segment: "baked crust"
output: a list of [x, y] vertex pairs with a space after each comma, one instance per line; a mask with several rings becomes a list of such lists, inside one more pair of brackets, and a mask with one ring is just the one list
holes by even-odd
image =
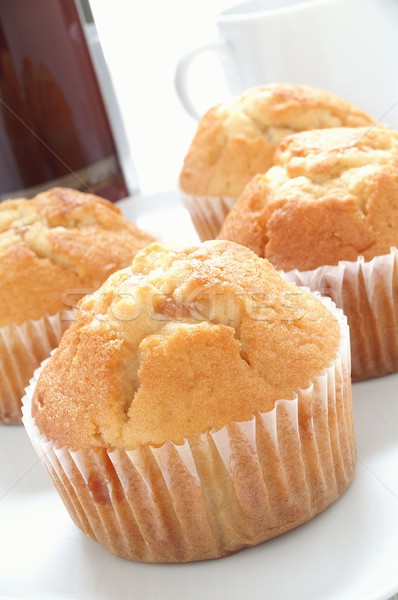
[[281, 140], [275, 160], [276, 165], [263, 175], [258, 175], [252, 179], [226, 220], [219, 235], [219, 239], [228, 239], [247, 246], [260, 256], [268, 258], [276, 268], [286, 270], [297, 268], [302, 271], [314, 269], [322, 265], [336, 265], [340, 260], [355, 261], [361, 254], [367, 261], [376, 256], [388, 254], [391, 247], [398, 247], [398, 133], [378, 127], [366, 128], [339, 128], [298, 133]]
[[239, 97], [210, 109], [201, 120], [184, 162], [180, 178], [180, 186], [185, 193], [198, 195], [239, 197], [245, 186], [254, 175], [265, 172], [274, 162], [274, 155], [278, 142], [286, 136], [299, 131], [337, 127], [359, 127], [372, 125], [374, 121], [362, 111], [347, 101], [327, 91], [308, 86], [282, 83], [276, 83], [251, 89]]
[[0, 205], [0, 327], [13, 323], [19, 324], [29, 319], [37, 319], [46, 314], [54, 314], [58, 311], [73, 306], [82, 295], [95, 289], [113, 272], [128, 265], [137, 251], [153, 241], [153, 237], [137, 228], [123, 217], [119, 209], [107, 201], [96, 196], [65, 188], [54, 188], [38, 195], [32, 200], [21, 199], [4, 201]]
[[33, 379], [24, 399], [24, 425], [77, 527], [117, 556], [149, 562], [180, 562], [216, 558], [262, 542], [291, 529], [314, 517], [338, 498], [351, 482], [355, 468], [355, 446], [351, 399], [349, 334], [346, 318], [326, 299], [318, 300], [299, 289], [286, 285], [272, 267], [247, 249], [228, 242], [211, 242], [186, 250], [155, 244], [138, 254], [131, 267], [112, 276], [99, 292], [80, 301], [80, 319], [66, 334], [57, 352]]
[[261, 260], [248, 249], [229, 242], [212, 241], [197, 247], [183, 249], [156, 243], [139, 252], [130, 267], [112, 275], [99, 291], [81, 300], [77, 319], [65, 334], [58, 349], [42, 372], [33, 400], [33, 415], [40, 430], [59, 445], [74, 448], [108, 448], [133, 449], [143, 444], [181, 443], [184, 439], [230, 423], [249, 419], [257, 411], [270, 411], [277, 399], [293, 397], [295, 391], [306, 388], [312, 378], [328, 366], [337, 353], [340, 337], [339, 328], [331, 313], [311, 295], [285, 282], [267, 261]]

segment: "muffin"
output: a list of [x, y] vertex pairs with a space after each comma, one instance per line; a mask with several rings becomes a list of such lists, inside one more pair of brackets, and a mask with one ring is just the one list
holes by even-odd
[[198, 247], [181, 248], [155, 243], [137, 254], [130, 267], [112, 275], [100, 290], [80, 300], [77, 319], [66, 332], [57, 350], [35, 377], [24, 400], [24, 424], [76, 525], [110, 552], [129, 559], [151, 562], [181, 562], [219, 557], [259, 543], [303, 523], [335, 501], [346, 488], [354, 474], [355, 454], [351, 406], [349, 336], [345, 317], [327, 300], [326, 305], [306, 292], [284, 281], [268, 262], [257, 257], [247, 248], [228, 242], [211, 241]]
[[113, 272], [128, 265], [137, 251], [154, 240], [151, 236], [141, 231], [123, 218], [118, 208], [107, 201], [95, 196], [64, 188], [55, 188], [38, 195], [33, 200], [21, 199], [0, 202], [0, 423], [21, 423], [21, 399], [34, 371], [58, 343], [71, 318], [71, 310], [81, 296], [97, 288]]
[[286, 271], [288, 280], [329, 295], [347, 315], [351, 333], [352, 359], [352, 373], [355, 380], [369, 378], [398, 370], [398, 265], [397, 261], [398, 231], [398, 133], [380, 128], [356, 129], [340, 128], [299, 133], [286, 138], [280, 143], [276, 158], [276, 165], [265, 174], [256, 176], [248, 185], [221, 230], [220, 237], [246, 245], [257, 254], [270, 260], [276, 268]]
[[201, 120], [185, 160], [180, 177], [180, 184], [184, 202], [202, 241], [216, 237], [226, 216], [252, 177], [259, 173], [263, 173], [274, 164], [274, 155], [278, 142], [287, 135], [300, 131], [344, 126], [351, 127], [369, 126], [373, 123], [372, 119], [350, 103], [327, 91], [301, 85], [275, 83], [251, 89], [239, 97], [210, 109]]

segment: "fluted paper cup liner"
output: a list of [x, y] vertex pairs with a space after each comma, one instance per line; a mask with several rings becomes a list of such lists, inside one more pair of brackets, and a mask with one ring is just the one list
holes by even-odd
[[72, 311], [62, 311], [52, 316], [46, 315], [37, 320], [28, 320], [18, 326], [13, 324], [0, 328], [0, 424], [21, 424], [22, 420], [21, 405], [21, 400], [32, 376], [43, 360], [49, 356], [51, 351], [58, 346], [63, 333], [71, 323]]
[[190, 213], [191, 219], [202, 242], [209, 240], [215, 239], [220, 231], [226, 217], [238, 199], [226, 196], [209, 196], [189, 195], [182, 192], [181, 196], [184, 205]]
[[292, 394], [292, 398], [278, 400], [271, 412], [254, 414], [248, 421], [230, 423], [223, 428], [185, 439], [181, 444], [169, 442], [158, 447], [145, 445], [133, 450], [75, 449], [61, 447], [41, 434], [31, 413], [31, 401], [41, 369], [37, 371], [23, 401], [23, 421], [34, 446], [49, 472], [73, 520], [80, 529], [112, 553], [125, 558], [149, 562], [181, 562], [220, 557], [257, 544], [295, 527], [312, 518], [338, 498], [352, 479], [355, 467], [355, 448], [351, 401], [349, 333], [345, 317], [333, 307], [330, 299], [329, 304], [339, 321], [342, 336], [339, 351], [331, 364], [304, 389]]
[[342, 261], [336, 266], [323, 266], [313, 270], [304, 272], [296, 270], [280, 274], [287, 280], [301, 286], [306, 286], [313, 291], [317, 290], [322, 294], [329, 296], [343, 310], [347, 317], [351, 335], [352, 377], [354, 381], [375, 377], [398, 371], [398, 248], [392, 248], [389, 254], [376, 257], [367, 263], [361, 256], [354, 262]]

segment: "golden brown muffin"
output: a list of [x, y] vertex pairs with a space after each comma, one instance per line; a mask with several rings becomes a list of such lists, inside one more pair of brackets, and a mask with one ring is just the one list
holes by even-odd
[[[118, 208], [107, 201], [95, 196], [64, 188], [55, 188], [38, 195], [32, 200], [21, 199], [4, 201], [0, 205], [0, 366], [5, 372], [0, 389], [0, 421], [20, 421], [20, 399], [33, 371], [48, 354], [68, 324], [64, 322], [51, 323], [48, 317], [74, 306], [80, 297], [98, 287], [112, 272], [128, 265], [137, 251], [154, 240], [151, 236], [140, 230], [123, 218]], [[45, 322], [44, 330], [39, 328], [43, 326], [42, 318]]]
[[[251, 178], [258, 173], [263, 173], [274, 164], [274, 155], [279, 141], [288, 135], [301, 131], [337, 127], [354, 127], [369, 126], [375, 122], [362, 111], [345, 100], [327, 91], [302, 85], [275, 83], [249, 90], [241, 96], [230, 101], [216, 106], [209, 110], [202, 119], [187, 155], [180, 176], [180, 184], [187, 206], [202, 239], [208, 235], [215, 237], [219, 231], [224, 218]], [[199, 205], [200, 196], [203, 200]]]
[[138, 253], [130, 267], [112, 275], [100, 290], [80, 300], [78, 316], [41, 373], [34, 392], [32, 407], [25, 414], [25, 425], [36, 444], [39, 431], [56, 448], [58, 468], [54, 470], [47, 445], [46, 464], [76, 524], [112, 552], [125, 557], [153, 562], [185, 561], [220, 556], [260, 542], [304, 522], [335, 500], [353, 477], [355, 454], [351, 414], [348, 331], [343, 317], [333, 314], [314, 297], [284, 281], [271, 265], [240, 245], [217, 241], [186, 249], [155, 243]]
[[10, 323], [18, 324], [28, 319], [36, 319], [45, 314], [53, 314], [59, 310], [76, 304], [79, 293], [72, 294], [69, 298], [63, 295], [63, 291], [84, 288], [91, 292], [93, 287], [97, 287], [113, 272], [128, 265], [137, 251], [153, 241], [152, 237], [125, 219], [118, 208], [109, 202], [96, 196], [65, 188], [55, 188], [40, 194], [31, 200], [22, 199], [3, 201], [0, 206], [0, 328]]
[[360, 254], [367, 260], [385, 253], [398, 244], [398, 133], [375, 127], [369, 130], [364, 128], [355, 129], [341, 128], [306, 132], [287, 137], [280, 143], [276, 159], [277, 165], [264, 174], [256, 176], [247, 187], [220, 232], [220, 238], [229, 239], [248, 246], [260, 256], [268, 258], [277, 268], [287, 270], [295, 268], [306, 270], [327, 264], [334, 265], [340, 260], [355, 261]]
[[[264, 174], [253, 178], [225, 222], [219, 237], [246, 245], [259, 255], [268, 258], [277, 269], [308, 271], [324, 265], [338, 265], [339, 261], [357, 262], [359, 255], [367, 261], [388, 254], [391, 247], [398, 247], [398, 133], [379, 127], [354, 129], [342, 128], [304, 132], [287, 137], [280, 143], [276, 158], [276, 165]], [[390, 293], [389, 306], [376, 296], [385, 295], [396, 286], [394, 268], [386, 269], [388, 280], [376, 286], [374, 280], [378, 269], [366, 269], [370, 280], [363, 282], [365, 266], [353, 265], [344, 277], [355, 268], [355, 278], [343, 285], [342, 276], [338, 271], [326, 281], [315, 277], [322, 293], [328, 293], [347, 314], [352, 333], [353, 361], [353, 375], [357, 379], [389, 372], [398, 369], [398, 348], [392, 336], [387, 348], [375, 342], [380, 338], [387, 342], [384, 329], [397, 339], [394, 294]], [[314, 289], [315, 278], [313, 273], [299, 282]], [[383, 313], [391, 318], [390, 327], [381, 325], [380, 309], [384, 306]]]

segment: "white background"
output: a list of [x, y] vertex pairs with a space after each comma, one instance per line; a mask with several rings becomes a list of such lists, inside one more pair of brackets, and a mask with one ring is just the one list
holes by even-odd
[[[186, 114], [177, 97], [174, 86], [175, 68], [180, 57], [199, 45], [219, 40], [216, 22], [217, 14], [222, 10], [238, 2], [231, 0], [111, 0], [91, 0], [90, 2], [103, 50], [106, 58], [121, 112], [141, 190], [145, 194], [175, 189], [184, 158], [196, 129], [196, 122]], [[193, 66], [191, 77], [193, 93], [197, 102], [197, 109], [202, 112], [226, 96], [227, 88], [221, 66], [213, 56], [205, 55]]]
[[[218, 12], [237, 4], [236, 0], [90, 0], [102, 45], [108, 64], [142, 192], [146, 194], [175, 189], [184, 158], [196, 128], [196, 122], [186, 115], [178, 100], [174, 87], [174, 74], [179, 58], [199, 45], [219, 40], [216, 23]], [[258, 77], [249, 76], [250, 66], [261, 71], [267, 66], [269, 80], [295, 81], [329, 89], [361, 107], [383, 123], [398, 128], [398, 81], [396, 75], [398, 0], [318, 0], [308, 3], [298, 0], [263, 0], [259, 3], [264, 7], [297, 4], [314, 7], [314, 12], [295, 11], [288, 22], [251, 29], [247, 35], [258, 37], [259, 56], [247, 55], [254, 63], [248, 63], [244, 79], [251, 82]], [[199, 59], [191, 73], [189, 86], [196, 101], [196, 107], [201, 113], [229, 95], [221, 66], [212, 54]], [[256, 81], [243, 87], [267, 82]], [[321, 4], [322, 11], [315, 10]]]

